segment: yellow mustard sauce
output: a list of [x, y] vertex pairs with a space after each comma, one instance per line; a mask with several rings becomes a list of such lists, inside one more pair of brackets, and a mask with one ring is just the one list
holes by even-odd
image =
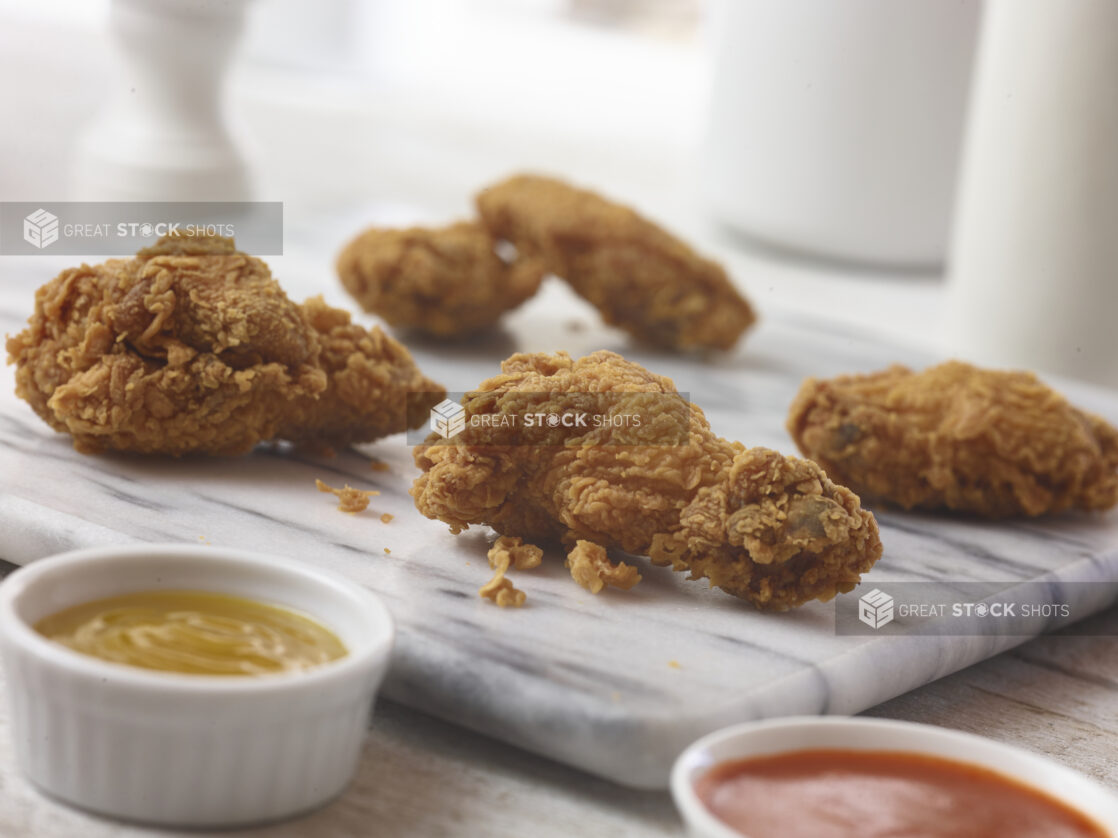
[[40, 620], [34, 627], [41, 634], [72, 649], [103, 660], [154, 670], [201, 675], [258, 675], [305, 670], [345, 656], [348, 650], [337, 636], [313, 619], [286, 608], [233, 596], [194, 590], [156, 590], [130, 593], [73, 606]]

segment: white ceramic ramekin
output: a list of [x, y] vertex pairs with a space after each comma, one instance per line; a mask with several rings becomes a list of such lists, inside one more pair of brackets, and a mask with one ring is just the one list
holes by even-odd
[[[34, 784], [57, 799], [106, 815], [156, 824], [201, 827], [241, 825], [278, 819], [315, 808], [339, 794], [352, 778], [366, 733], [372, 700], [387, 668], [395, 631], [389, 613], [372, 593], [340, 576], [274, 557], [205, 546], [137, 545], [75, 551], [39, 561], [14, 573], [0, 585], [0, 632], [10, 703], [11, 725], [19, 765]], [[209, 590], [291, 607], [314, 617], [337, 634], [349, 650], [344, 658], [304, 672], [248, 677], [199, 676], [160, 672], [100, 661], [48, 640], [31, 628], [41, 618], [78, 603], [149, 588]]]
[[692, 838], [741, 838], [741, 834], [717, 819], [704, 805], [694, 790], [696, 781], [718, 763], [752, 757], [820, 748], [909, 752], [955, 760], [985, 767], [1050, 795], [1094, 819], [1100, 826], [1118, 838], [1118, 797], [1104, 787], [1066, 767], [1034, 753], [977, 736], [922, 724], [877, 719], [836, 717], [791, 717], [728, 727], [697, 740], [676, 759], [671, 776], [671, 793]]

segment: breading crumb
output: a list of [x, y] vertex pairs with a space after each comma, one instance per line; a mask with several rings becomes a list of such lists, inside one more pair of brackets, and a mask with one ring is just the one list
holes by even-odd
[[608, 585], [626, 590], [630, 589], [640, 581], [641, 577], [636, 568], [622, 562], [615, 564], [609, 560], [605, 548], [591, 541], [578, 540], [575, 546], [568, 554], [566, 563], [574, 580], [593, 594], [597, 594]]
[[493, 544], [488, 552], [489, 566], [495, 569], [503, 562], [506, 568], [511, 566], [518, 570], [524, 570], [536, 568], [541, 564], [543, 553], [542, 549], [534, 545], [524, 543], [520, 537], [501, 536]]
[[676, 669], [681, 669], [681, 664], [676, 660], [669, 660], [667, 664], [669, 668]]
[[369, 497], [379, 495], [380, 491], [372, 490], [360, 490], [352, 488], [347, 483], [341, 490], [331, 487], [319, 479], [315, 479], [316, 486], [320, 492], [334, 494], [339, 499], [338, 510], [352, 514], [365, 510], [369, 504]]
[[522, 607], [526, 599], [526, 595], [523, 591], [516, 589], [511, 581], [500, 572], [496, 574], [488, 583], [479, 589], [479, 596], [493, 600], [499, 607]]
[[380, 517], [381, 521], [386, 524], [391, 522], [394, 518], [393, 514], [387, 513], [383, 513]]
[[379, 460], [374, 459], [370, 461], [370, 470], [377, 472], [385, 472], [390, 470], [390, 466], [386, 463]]
[[524, 545], [521, 538], [502, 536], [493, 544], [488, 553], [489, 564], [495, 572], [491, 580], [479, 589], [479, 596], [490, 599], [501, 607], [521, 607], [526, 600], [526, 594], [516, 588], [505, 575], [511, 566], [517, 569], [528, 569], [538, 566], [542, 558], [542, 550], [534, 545]]
[[382, 549], [384, 549], [384, 553], [386, 554], [390, 554], [391, 552], [392, 551], [388, 548], [386, 547]]

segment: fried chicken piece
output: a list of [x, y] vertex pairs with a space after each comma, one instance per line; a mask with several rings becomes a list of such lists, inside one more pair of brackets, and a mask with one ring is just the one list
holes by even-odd
[[575, 545], [568, 554], [566, 562], [572, 577], [578, 584], [593, 594], [598, 594], [608, 585], [627, 591], [641, 581], [641, 577], [636, 568], [623, 562], [615, 564], [609, 560], [606, 549], [600, 545], [587, 540], [577, 540]]
[[632, 210], [597, 195], [549, 178], [522, 174], [480, 192], [476, 203], [483, 221], [494, 236], [511, 242], [524, 257], [540, 257], [550, 271], [567, 280], [578, 293], [598, 308], [606, 322], [622, 328], [642, 341], [674, 349], [709, 348], [730, 349], [756, 318], [748, 302], [737, 292], [721, 266], [696, 254], [690, 247]]
[[401, 230], [371, 228], [362, 233], [347, 245], [337, 260], [337, 271], [344, 285], [365, 310], [378, 314], [393, 326], [412, 327], [439, 337], [453, 337], [476, 332], [495, 324], [502, 314], [516, 307], [535, 294], [545, 273], [540, 259], [517, 258], [507, 263], [495, 252], [496, 243], [485, 228], [476, 222], [464, 222], [440, 229], [413, 228]]
[[[422, 473], [410, 490], [421, 514], [446, 522], [455, 533], [473, 524], [487, 524], [503, 534], [527, 538], [556, 538], [570, 544], [581, 540], [650, 557], [656, 563], [688, 571], [765, 610], [779, 610], [851, 590], [882, 553], [876, 523], [850, 490], [832, 483], [815, 463], [716, 438], [700, 409], [681, 399], [671, 382], [614, 353], [601, 351], [575, 361], [566, 354], [516, 354], [502, 364], [502, 374], [486, 381], [463, 399], [467, 427], [449, 441], [432, 434], [414, 453]], [[605, 419], [579, 425], [545, 421], [508, 428], [503, 422], [472, 419], [476, 416], [578, 415], [589, 411]]]
[[365, 510], [369, 505], [369, 498], [373, 496], [379, 496], [381, 492], [374, 490], [360, 490], [352, 488], [347, 483], [341, 490], [330, 486], [317, 478], [314, 483], [320, 492], [334, 494], [338, 499], [338, 509], [349, 514], [354, 514]]
[[1071, 508], [1100, 511], [1118, 504], [1118, 432], [1104, 420], [1078, 410], [1030, 373], [986, 370], [952, 360], [917, 373], [899, 364], [874, 374], [805, 381], [790, 410], [787, 427], [802, 452], [822, 465], [832, 478], [864, 496], [891, 502], [905, 508], [950, 509], [991, 517], [1050, 514]]
[[324, 447], [369, 441], [425, 421], [424, 397], [405, 398], [408, 392], [429, 392], [430, 405], [442, 399], [441, 388], [422, 375], [405, 349], [378, 329], [365, 330], [317, 297], [299, 306], [287, 298], [263, 261], [235, 250], [231, 238], [168, 236], [131, 258], [68, 269], [37, 291], [35, 309], [24, 332], [7, 339], [8, 361], [17, 365], [17, 391], [52, 428], [72, 435], [75, 448], [85, 454], [111, 450], [178, 455], [194, 453], [232, 455], [247, 452], [258, 442], [277, 439]]

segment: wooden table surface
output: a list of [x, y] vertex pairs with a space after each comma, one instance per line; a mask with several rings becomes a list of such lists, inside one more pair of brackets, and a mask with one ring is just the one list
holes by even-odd
[[[378, 706], [357, 777], [347, 792], [332, 804], [301, 819], [253, 830], [206, 833], [212, 835], [250, 835], [256, 838], [355, 838], [374, 834], [380, 838], [437, 838], [441, 836], [548, 837], [679, 836], [684, 830], [667, 794], [625, 789], [382, 700]], [[1118, 608], [1113, 608], [1066, 631], [1031, 641], [1012, 651], [873, 708], [864, 715], [923, 722], [975, 733], [1048, 755], [1118, 790]], [[46, 838], [136, 838], [143, 836], [190, 834], [146, 829], [87, 815], [52, 801], [32, 788], [19, 774], [14, 764], [5, 700], [0, 706], [0, 836]]]

